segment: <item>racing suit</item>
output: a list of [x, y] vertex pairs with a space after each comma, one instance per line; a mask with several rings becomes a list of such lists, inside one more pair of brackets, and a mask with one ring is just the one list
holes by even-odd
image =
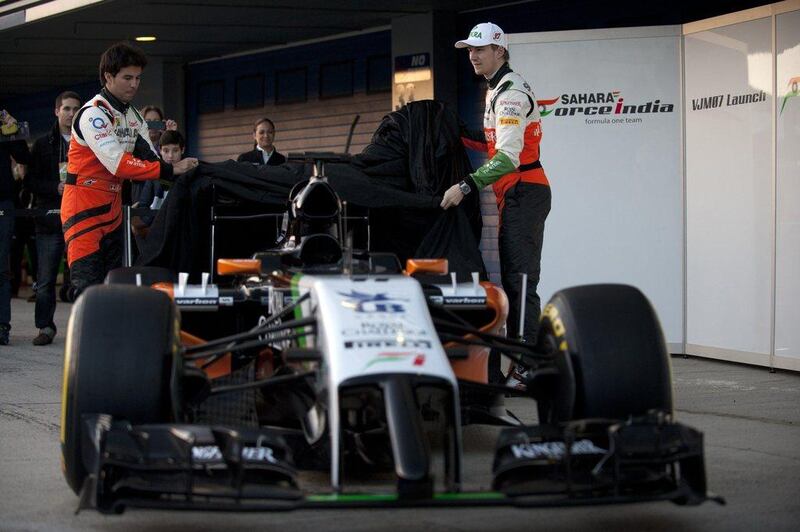
[[465, 180], [473, 190], [479, 190], [491, 184], [495, 195], [499, 213], [499, 249], [502, 285], [509, 298], [508, 332], [510, 336], [517, 336], [520, 321], [521, 273], [527, 273], [527, 281], [523, 338], [528, 343], [536, 343], [540, 313], [540, 299], [537, 293], [545, 221], [550, 209], [551, 196], [549, 183], [539, 160], [539, 146], [542, 134], [540, 115], [534, 94], [527, 82], [506, 63], [490, 78], [486, 99], [483, 133], [462, 139], [467, 147], [488, 152], [489, 160]]
[[104, 89], [80, 109], [74, 118], [68, 159], [67, 176], [61, 204], [61, 217], [72, 283], [70, 299], [74, 298], [89, 285], [102, 283], [108, 271], [122, 265], [122, 180], [172, 179], [173, 173], [171, 164], [160, 161], [149, 139], [146, 123], [135, 108], [122, 102]]

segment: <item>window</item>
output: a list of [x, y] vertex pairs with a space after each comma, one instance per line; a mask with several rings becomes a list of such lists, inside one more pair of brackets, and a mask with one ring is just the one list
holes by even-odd
[[324, 64], [320, 66], [320, 84], [319, 82], [320, 99], [332, 98], [346, 96], [352, 96], [354, 91], [353, 86], [353, 61], [343, 61], [343, 62]]
[[276, 104], [281, 104], [298, 103], [307, 101], [307, 72], [305, 67], [296, 69], [280, 71], [276, 72], [276, 94], [275, 98]]
[[198, 114], [216, 113], [224, 111], [225, 104], [224, 93], [224, 82], [221, 80], [215, 80], [201, 83], [198, 88], [197, 109]]
[[256, 75], [244, 76], [236, 79], [235, 86], [235, 109], [261, 108], [264, 107], [264, 92], [265, 94], [264, 77], [261, 73]]
[[391, 61], [389, 55], [372, 56], [367, 59], [367, 93], [387, 92], [391, 90]]

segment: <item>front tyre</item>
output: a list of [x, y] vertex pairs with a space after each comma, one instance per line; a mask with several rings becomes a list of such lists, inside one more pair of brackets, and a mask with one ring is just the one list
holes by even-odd
[[670, 363], [663, 334], [654, 309], [642, 292], [632, 286], [608, 284], [581, 286], [565, 289], [555, 294], [543, 311], [538, 344], [554, 352], [562, 375], [556, 398], [539, 402], [540, 422], [554, 423], [578, 419], [597, 418], [624, 419], [630, 416], [646, 414], [650, 410], [672, 411], [672, 399]]
[[82, 460], [83, 422], [83, 414], [106, 414], [138, 424], [170, 421], [172, 411], [169, 385], [173, 362], [179, 347], [179, 329], [177, 309], [166, 294], [148, 288], [120, 285], [99, 285], [88, 288], [74, 304], [67, 331], [62, 396], [61, 433], [62, 467], [67, 482], [76, 494], [80, 491], [87, 473]]

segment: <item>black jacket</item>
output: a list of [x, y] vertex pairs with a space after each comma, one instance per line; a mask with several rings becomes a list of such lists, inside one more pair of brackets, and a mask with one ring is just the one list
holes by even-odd
[[[34, 207], [40, 209], [60, 209], [62, 196], [58, 193], [59, 177], [59, 162], [66, 162], [69, 145], [62, 137], [57, 120], [50, 132], [36, 140], [33, 146], [30, 165], [25, 180], [26, 188], [34, 194]], [[36, 217], [36, 231], [40, 233], [60, 233], [62, 229], [59, 215], [50, 215]]]
[[[431, 258], [448, 258], [451, 270], [457, 272], [460, 280], [468, 281], [470, 272], [477, 271], [487, 278], [479, 248], [482, 224], [478, 194], [469, 194], [459, 206], [444, 212], [439, 206], [443, 192], [473, 171], [460, 139], [460, 124], [456, 115], [442, 103], [431, 101], [413, 102], [384, 118], [367, 148], [348, 163], [328, 163], [324, 169], [330, 183], [342, 199], [350, 204], [370, 208], [371, 250], [395, 252], [403, 262], [408, 257]], [[228, 161], [215, 164], [202, 164], [189, 175], [179, 176], [157, 216], [137, 265], [164, 266], [176, 271], [189, 272], [192, 282], [199, 282], [200, 272], [208, 270], [210, 211], [212, 200], [212, 186], [229, 197], [240, 198], [268, 207], [285, 208], [291, 188], [311, 173], [311, 167], [293, 163], [278, 166], [264, 165], [259, 167]]]
[[29, 164], [30, 154], [27, 144], [24, 140], [7, 142], [0, 142], [0, 200], [7, 200], [14, 199], [14, 181], [11, 163], [11, 156], [18, 164]]
[[[261, 151], [256, 148], [251, 151], [240, 154], [236, 162], [246, 162], [258, 165], [263, 165], [263, 156]], [[266, 164], [270, 166], [277, 166], [286, 162], [286, 159], [284, 155], [274, 150], [273, 154], [271, 155]]]

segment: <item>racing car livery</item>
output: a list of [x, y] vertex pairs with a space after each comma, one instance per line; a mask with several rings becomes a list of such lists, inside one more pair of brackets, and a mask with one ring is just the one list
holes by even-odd
[[[68, 327], [63, 386], [61, 437], [64, 475], [83, 507], [117, 513], [128, 507], [260, 510], [323, 507], [437, 505], [498, 505], [534, 506], [670, 500], [680, 504], [699, 504], [707, 499], [702, 434], [673, 420], [669, 358], [655, 312], [641, 291], [624, 285], [598, 285], [570, 288], [557, 293], [543, 311], [538, 345], [528, 345], [502, 335], [509, 304], [502, 289], [475, 276], [468, 283], [458, 279], [443, 260], [409, 260], [403, 269], [394, 255], [353, 250], [342, 217], [342, 206], [318, 164], [314, 176], [291, 191], [286, 235], [279, 246], [246, 259], [218, 259], [217, 275], [229, 282], [188, 284], [186, 276], [158, 268], [131, 268], [112, 271], [105, 285], [89, 288], [75, 304]], [[464, 490], [462, 426], [475, 423], [501, 425], [492, 466], [492, 491]], [[524, 391], [488, 382], [488, 352], [494, 349], [529, 369]], [[502, 405], [507, 396], [528, 397], [540, 423], [524, 424]], [[313, 492], [301, 485], [302, 471], [326, 471], [329, 488]], [[378, 485], [365, 490], [356, 477], [374, 471]]]

